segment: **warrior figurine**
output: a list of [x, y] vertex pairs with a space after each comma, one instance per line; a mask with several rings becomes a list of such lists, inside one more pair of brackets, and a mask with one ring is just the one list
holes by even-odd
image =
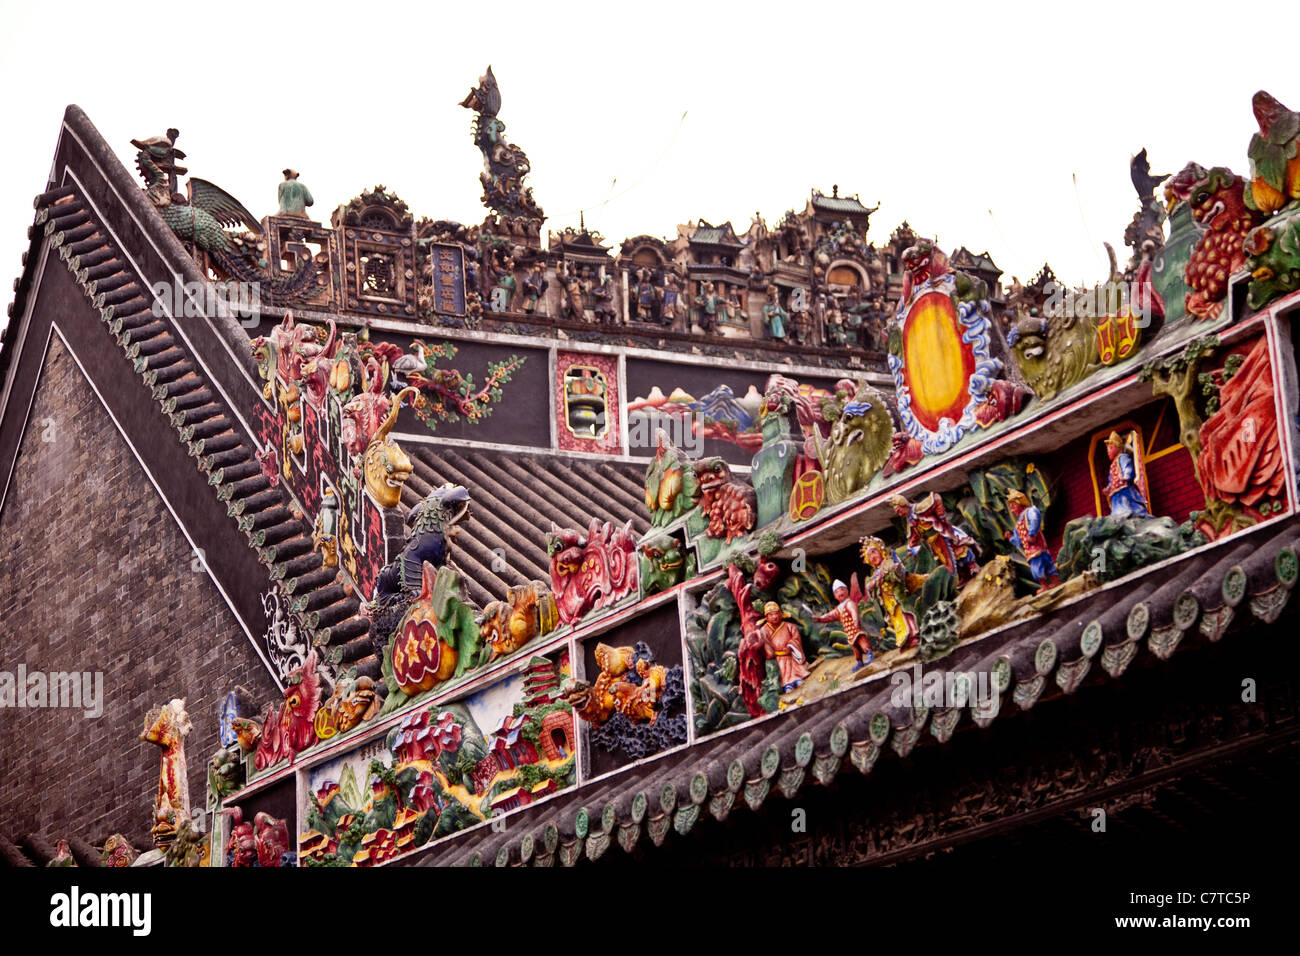
[[1025, 492], [1013, 490], [1007, 494], [1007, 503], [1014, 522], [1014, 530], [1007, 532], [1008, 540], [1023, 552], [1034, 578], [1039, 584], [1040, 593], [1060, 584], [1059, 571], [1048, 549], [1042, 529], [1042, 514], [1040, 509], [1033, 505]]
[[784, 620], [780, 605], [772, 600], [764, 603], [764, 619], [758, 630], [768, 659], [775, 658], [778, 666], [782, 693], [787, 693], [801, 685], [809, 675], [799, 631], [792, 622]]
[[833, 582], [832, 589], [833, 594], [838, 603], [833, 609], [821, 615], [814, 617], [814, 621], [821, 623], [839, 621], [851, 646], [855, 661], [852, 671], [856, 671], [872, 662], [873, 654], [862, 626], [860, 610], [857, 601], [852, 598], [848, 586], [842, 581], [837, 579]]
[[903, 593], [919, 589], [926, 576], [907, 573], [896, 559], [892, 551], [879, 538], [867, 536], [861, 539], [861, 552], [863, 560], [871, 570], [871, 577], [866, 581], [865, 591], [878, 602], [884, 614], [887, 627], [894, 639], [896, 648], [904, 648], [918, 639], [919, 631], [914, 614], [906, 610], [900, 598]]
[[914, 554], [924, 545], [934, 558], [954, 575], [958, 587], [964, 585], [974, 574], [978, 567], [979, 544], [966, 532], [955, 526], [948, 520], [942, 499], [933, 491], [914, 505], [898, 494], [888, 499], [895, 512], [907, 522], [909, 551]]
[[1109, 461], [1108, 484], [1105, 491], [1111, 506], [1111, 515], [1115, 517], [1150, 517], [1145, 486], [1145, 476], [1140, 466], [1141, 446], [1134, 431], [1125, 440], [1113, 430], [1105, 441]]

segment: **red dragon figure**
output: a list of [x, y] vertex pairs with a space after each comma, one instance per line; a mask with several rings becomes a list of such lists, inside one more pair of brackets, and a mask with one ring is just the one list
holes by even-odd
[[[1189, 176], [1186, 168], [1170, 187], [1177, 193], [1184, 190], [1193, 218], [1207, 230], [1194, 248], [1184, 272], [1185, 281], [1190, 290], [1185, 297], [1187, 313], [1202, 319], [1213, 320], [1220, 315], [1231, 275], [1245, 268], [1246, 257], [1243, 247], [1246, 236], [1263, 217], [1248, 208], [1245, 201], [1243, 179], [1224, 167], [1215, 167], [1198, 177], [1199, 166]], [[1189, 188], [1186, 182], [1193, 179]]]
[[699, 504], [701, 511], [708, 519], [707, 533], [713, 538], [724, 538], [728, 542], [753, 530], [757, 519], [757, 498], [754, 489], [748, 483], [733, 479], [729, 467], [721, 457], [695, 462], [694, 468], [700, 487]]
[[263, 725], [261, 738], [254, 756], [254, 765], [257, 770], [262, 770], [283, 760], [290, 759], [299, 751], [315, 743], [316, 739], [314, 720], [321, 696], [320, 678], [317, 672], [317, 658], [314, 650], [301, 667], [296, 669], [289, 675], [284, 692], [284, 699], [277, 713], [272, 709]]
[[560, 620], [567, 624], [574, 624], [594, 608], [612, 605], [638, 588], [638, 570], [631, 521], [617, 529], [612, 523], [593, 518], [585, 537], [577, 530], [560, 528], [553, 524], [547, 540], [552, 590]]

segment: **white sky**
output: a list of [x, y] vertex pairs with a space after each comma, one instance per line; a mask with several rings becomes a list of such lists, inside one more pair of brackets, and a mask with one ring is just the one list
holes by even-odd
[[802, 208], [812, 186], [881, 204], [868, 237], [879, 245], [903, 218], [948, 249], [988, 250], [1005, 273], [1028, 281], [1046, 259], [1066, 282], [1097, 281], [1105, 276], [1103, 241], [1111, 241], [1124, 261], [1123, 230], [1136, 208], [1128, 157], [1146, 145], [1154, 171], [1173, 173], [1189, 160], [1247, 171], [1246, 146], [1255, 127], [1249, 97], [1260, 87], [1300, 109], [1300, 79], [1286, 50], [1296, 44], [1294, 4], [1192, 4], [1089, 3], [1070, 10], [1055, 4], [747, 2], [466, 3], [209, 3], [191, 6], [0, 0], [0, 109], [5, 135], [0, 183], [0, 273], [17, 276], [35, 195], [45, 183], [64, 106], [80, 104], [133, 173], [130, 141], [178, 127], [190, 172], [223, 186], [259, 216], [274, 211], [281, 168], [295, 167], [316, 198], [316, 219], [375, 183], [394, 189], [418, 215], [479, 223], [481, 155], [471, 141], [472, 113], [457, 106], [489, 62], [501, 86], [507, 136], [530, 156], [530, 182], [553, 230], [575, 225], [583, 208], [588, 226], [613, 241], [643, 233], [672, 238], [678, 222], [731, 220], [742, 233], [757, 210], [773, 225], [788, 208]]

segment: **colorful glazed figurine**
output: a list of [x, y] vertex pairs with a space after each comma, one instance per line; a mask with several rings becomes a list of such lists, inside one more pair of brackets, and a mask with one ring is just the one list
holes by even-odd
[[1248, 288], [1247, 307], [1253, 311], [1261, 309], [1273, 300], [1300, 288], [1300, 216], [1294, 215], [1275, 225], [1264, 224], [1254, 229], [1248, 236], [1244, 245], [1251, 278]]
[[470, 514], [470, 493], [466, 488], [449, 482], [430, 491], [423, 500], [412, 509], [406, 520], [406, 542], [401, 552], [378, 573], [373, 600], [376, 605], [401, 592], [412, 592], [420, 587], [423, 565], [427, 562], [437, 568], [446, 565], [450, 557], [451, 546], [460, 524]]
[[314, 728], [318, 739], [325, 740], [348, 731], [377, 715], [382, 704], [382, 700], [377, 693], [375, 681], [368, 675], [340, 678], [332, 694], [317, 711], [314, 720]]
[[660, 428], [656, 430], [656, 455], [647, 470], [645, 481], [645, 502], [653, 526], [666, 525], [698, 506], [700, 485], [691, 461], [671, 440], [664, 429]]
[[244, 784], [243, 764], [236, 751], [222, 747], [218, 749], [210, 759], [208, 770], [208, 788], [218, 801], [236, 793]]
[[1285, 509], [1288, 459], [1283, 450], [1275, 383], [1267, 336], [1261, 336], [1229, 377], [1228, 370], [1239, 354], [1228, 357], [1224, 369], [1215, 376], [1223, 381], [1218, 390], [1218, 406], [1199, 428], [1200, 450], [1196, 457], [1197, 471], [1205, 494], [1206, 508], [1198, 513], [1197, 528], [1212, 540], [1262, 520]]
[[396, 443], [387, 437], [395, 423], [403, 398], [417, 395], [418, 391], [413, 386], [404, 389], [394, 397], [388, 415], [375, 433], [364, 452], [364, 465], [365, 487], [381, 508], [395, 508], [400, 501], [402, 487], [414, 469], [408, 457]]
[[333, 488], [328, 487], [324, 490], [320, 508], [313, 527], [312, 539], [314, 547], [320, 551], [322, 559], [322, 566], [326, 568], [338, 566], [338, 548], [337, 535], [339, 520], [339, 504]]
[[537, 311], [538, 305], [549, 286], [541, 262], [532, 266], [525, 278], [523, 286], [524, 298], [524, 313], [531, 315]]
[[251, 717], [256, 713], [254, 701], [250, 691], [241, 685], [236, 687], [226, 695], [218, 709], [218, 733], [220, 746], [228, 748], [236, 745], [238, 738], [234, 723], [236, 719]]
[[719, 311], [725, 315], [725, 300], [715, 292], [715, 284], [711, 281], [705, 281], [699, 284], [699, 291], [694, 300], [698, 308], [696, 315], [696, 322], [704, 333], [711, 333], [717, 328]]
[[283, 700], [278, 709], [271, 709], [263, 725], [261, 737], [254, 758], [255, 769], [261, 770], [293, 757], [297, 752], [316, 743], [314, 721], [321, 694], [316, 652], [313, 650], [302, 665], [289, 674], [283, 694]]
[[902, 293], [889, 336], [888, 366], [894, 378], [899, 418], [908, 438], [918, 441], [922, 455], [943, 454], [971, 431], [990, 426], [1017, 414], [1033, 393], [1028, 387], [1002, 379], [1002, 361], [995, 356], [991, 306], [985, 281], [950, 269], [947, 257], [929, 241], [922, 241], [904, 251], [902, 261], [904, 272]]
[[767, 654], [762, 632], [762, 622], [756, 609], [758, 594], [768, 591], [774, 583], [778, 569], [770, 559], [762, 559], [756, 569], [752, 581], [747, 581], [741, 568], [734, 564], [728, 566], [727, 587], [735, 601], [739, 613], [742, 636], [737, 649], [737, 668], [736, 679], [741, 697], [751, 717], [760, 716], [767, 712], [761, 701]]
[[230, 810], [230, 833], [225, 850], [227, 867], [252, 867], [257, 865], [257, 848], [253, 822], [244, 820], [242, 807], [236, 806]]
[[640, 580], [643, 595], [647, 596], [667, 590], [693, 574], [694, 562], [693, 555], [688, 559], [683, 553], [681, 542], [674, 535], [661, 534], [642, 542], [639, 550]]
[[699, 504], [702, 512], [708, 519], [707, 533], [713, 538], [724, 538], [728, 542], [753, 530], [757, 519], [757, 499], [753, 487], [747, 482], [733, 479], [729, 466], [721, 457], [695, 462], [694, 469], [699, 485]]
[[802, 637], [794, 623], [785, 619], [780, 605], [774, 601], [764, 603], [764, 618], [758, 629], [768, 658], [776, 658], [782, 693], [788, 693], [801, 685], [809, 674], [802, 643]]
[[1252, 136], [1248, 150], [1250, 160], [1251, 180], [1245, 196], [1248, 207], [1271, 216], [1300, 198], [1300, 114], [1289, 109], [1265, 91], [1260, 90], [1252, 98], [1253, 111], [1260, 131]]
[[833, 582], [832, 591], [837, 603], [833, 609], [812, 619], [818, 623], [839, 622], [845, 634], [854, 655], [855, 663], [851, 669], [855, 672], [873, 661], [873, 654], [868, 643], [867, 636], [863, 629], [859, 604], [860, 597], [855, 597], [851, 594], [849, 586], [837, 579]]
[[431, 689], [450, 678], [456, 670], [459, 656], [458, 649], [437, 631], [439, 622], [435, 604], [435, 593], [438, 569], [426, 561], [422, 567], [422, 588], [397, 628], [392, 644], [391, 659], [394, 678], [401, 692], [412, 696]]
[[595, 648], [595, 659], [600, 672], [593, 684], [576, 681], [566, 697], [579, 717], [599, 727], [617, 712], [636, 722], [654, 721], [659, 700], [666, 684], [668, 670], [653, 662], [645, 645], [614, 647], [601, 643]]
[[493, 601], [484, 608], [481, 616], [480, 635], [484, 643], [491, 648], [493, 659], [513, 653], [535, 637], [549, 633], [558, 625], [558, 611], [554, 597], [545, 583], [535, 580], [522, 585], [509, 587], [505, 601]]
[[1045, 591], [1060, 584], [1059, 573], [1048, 547], [1042, 528], [1042, 513], [1021, 490], [1011, 490], [1007, 496], [1007, 502], [1014, 524], [1014, 530], [1007, 532], [1008, 538], [1013, 545], [1021, 550], [1027, 561], [1034, 579], [1039, 583], [1039, 592]]
[[567, 624], [574, 624], [592, 610], [611, 606], [637, 590], [639, 575], [631, 518], [622, 528], [594, 517], [585, 535], [575, 529], [562, 529], [553, 524], [547, 539], [547, 548], [550, 559], [551, 590], [554, 595], [560, 620]]
[[285, 857], [288, 853], [290, 844], [286, 820], [274, 818], [264, 811], [257, 813], [254, 819], [254, 843], [258, 866], [263, 867], [279, 867], [285, 865]]
[[979, 546], [971, 535], [949, 522], [941, 497], [933, 491], [913, 505], [900, 495], [891, 496], [889, 503], [897, 514], [907, 522], [908, 548], [914, 555], [924, 546], [937, 562], [953, 574], [959, 588], [973, 576], [978, 567]]
[[164, 849], [174, 841], [180, 822], [188, 819], [190, 813], [189, 786], [184, 745], [185, 739], [191, 729], [191, 724], [185, 709], [185, 699], [176, 698], [149, 714], [141, 739], [163, 748], [158, 786], [153, 815], [154, 823], [152, 832], [156, 848]]
[[661, 312], [661, 318], [664, 325], [672, 326], [677, 316], [680, 299], [680, 286], [678, 278], [674, 273], [668, 272], [665, 276]]
[[69, 843], [65, 840], [59, 839], [56, 844], [56, 850], [55, 854], [45, 866], [48, 868], [77, 867], [77, 863], [73, 856]]
[[1150, 517], [1140, 441], [1136, 440], [1136, 433], [1131, 432], [1125, 439], [1112, 430], [1105, 443], [1109, 460], [1108, 481], [1105, 492], [1110, 504], [1110, 514], [1115, 517]]
[[257, 719], [236, 717], [232, 720], [231, 724], [234, 731], [237, 744], [244, 755], [254, 752], [261, 737], [262, 723]]
[[918, 640], [919, 630], [915, 614], [905, 608], [902, 598], [905, 594], [918, 589], [924, 581], [924, 576], [906, 572], [892, 551], [877, 537], [870, 536], [860, 539], [862, 560], [872, 570], [865, 586], [866, 594], [880, 604], [885, 621], [897, 649], [904, 648]]
[[831, 427], [829, 438], [818, 449], [825, 481], [825, 496], [827, 503], [834, 504], [847, 500], [864, 488], [883, 467], [890, 456], [893, 436], [893, 422], [884, 397], [874, 388], [864, 385], [856, 388], [851, 400], [846, 401], [840, 415]]
[[139, 854], [126, 838], [120, 833], [115, 833], [108, 838], [103, 846], [102, 861], [102, 867], [122, 868], [131, 866]]
[[505, 124], [498, 116], [502, 100], [501, 94], [490, 65], [460, 105], [475, 112], [474, 141], [483, 155], [484, 169], [480, 176], [483, 192], [482, 201], [505, 223], [522, 229], [530, 236], [536, 236], [536, 228], [545, 217], [542, 210], [535, 202], [532, 188], [524, 185], [524, 179], [530, 171], [530, 164], [524, 151], [506, 139]]
[[1185, 269], [1184, 279], [1189, 289], [1185, 299], [1187, 314], [1206, 320], [1218, 319], [1227, 296], [1230, 277], [1246, 266], [1244, 245], [1247, 234], [1262, 220], [1263, 214], [1252, 211], [1246, 204], [1244, 179], [1225, 167], [1214, 167], [1187, 186], [1181, 173], [1173, 182], [1176, 188], [1186, 189], [1186, 200], [1195, 221], [1206, 230], [1194, 249]]

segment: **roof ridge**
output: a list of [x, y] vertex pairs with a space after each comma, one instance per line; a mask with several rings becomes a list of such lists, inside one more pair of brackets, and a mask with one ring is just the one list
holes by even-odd
[[[108, 331], [195, 462], [268, 571], [268, 579], [297, 615], [314, 646], [330, 649], [321, 656], [330, 665], [341, 664], [341, 644], [369, 632], [368, 623], [358, 618], [360, 599], [340, 568], [323, 575], [320, 559], [304, 560], [312, 550], [301, 546], [311, 533], [303, 520], [301, 507], [286, 487], [267, 478], [258, 464], [255, 441], [240, 430], [238, 417], [226, 408], [186, 343], [173, 334], [172, 317], [161, 311], [105, 227], [98, 221], [74, 187], [61, 187], [36, 197], [36, 222], [94, 308]], [[361, 672], [378, 674], [381, 664], [373, 653], [356, 664]]]

